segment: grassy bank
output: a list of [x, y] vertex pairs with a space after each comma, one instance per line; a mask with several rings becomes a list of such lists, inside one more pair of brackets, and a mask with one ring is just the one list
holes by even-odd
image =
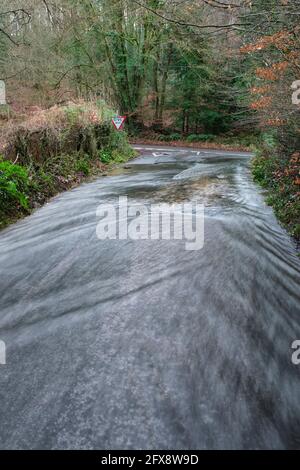
[[1, 131], [6, 137], [2, 146], [2, 154], [0, 158], [0, 229], [17, 220], [29, 214], [57, 194], [78, 185], [83, 181], [94, 176], [104, 174], [112, 165], [126, 161], [135, 154], [127, 141], [127, 136], [125, 132], [116, 132], [110, 124], [110, 118], [112, 113], [101, 105], [93, 106], [81, 103], [38, 113], [27, 120], [16, 126], [9, 122], [7, 128], [3, 125]]
[[286, 227], [289, 232], [296, 240], [300, 241], [300, 153], [294, 153], [288, 158], [281, 158], [276, 152], [265, 149], [257, 153], [252, 164], [252, 168], [254, 180], [267, 190], [267, 195], [266, 200], [269, 205], [272, 206], [279, 221]]

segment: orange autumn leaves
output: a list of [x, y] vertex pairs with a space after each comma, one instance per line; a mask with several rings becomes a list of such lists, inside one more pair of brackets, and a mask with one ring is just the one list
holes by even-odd
[[273, 81], [277, 80], [279, 78], [279, 74], [286, 71], [286, 70], [289, 66], [289, 62], [285, 61], [283, 62], [273, 64], [271, 67], [262, 68], [258, 68], [256, 69], [256, 73], [257, 77], [263, 79]]
[[274, 46], [278, 49], [284, 51], [288, 51], [290, 46], [291, 48], [294, 43], [291, 32], [286, 31], [282, 31], [273, 35], [261, 37], [256, 43], [243, 46], [240, 50], [243, 53], [247, 53], [260, 51], [270, 46]]
[[[281, 79], [284, 73], [290, 65], [288, 61], [281, 61], [283, 62], [276, 63], [269, 67], [262, 68], [262, 67], [256, 69], [256, 77], [263, 80], [271, 82], [275, 82]], [[252, 94], [263, 95], [258, 100], [251, 103], [250, 105], [250, 109], [259, 110], [271, 108], [272, 102], [273, 104], [272, 91], [274, 94], [274, 90], [271, 85], [267, 85], [263, 87], [254, 87], [250, 90]], [[279, 117], [278, 113], [275, 117], [275, 115], [270, 119], [265, 120], [264, 124], [271, 126], [279, 126], [283, 125], [285, 121]], [[267, 92], [269, 94], [266, 96]]]
[[272, 102], [272, 98], [269, 96], [264, 96], [262, 97], [256, 101], [251, 103], [250, 106], [251, 109], [255, 110], [264, 109], [268, 107]]
[[279, 168], [272, 173], [274, 178], [280, 186], [280, 190], [282, 193], [287, 191], [291, 183], [295, 186], [295, 196], [298, 197], [300, 196], [300, 192], [298, 191], [300, 184], [300, 152], [295, 152], [290, 159], [286, 167], [284, 168]]
[[297, 186], [300, 186], [300, 153], [296, 152], [291, 157], [289, 166], [286, 168], [285, 172], [286, 176], [291, 176], [295, 178], [293, 183]]
[[[283, 86], [289, 88], [288, 84], [283, 84], [283, 80], [286, 74], [293, 66], [298, 65], [299, 55], [299, 51], [296, 46], [293, 33], [289, 31], [280, 31], [275, 34], [259, 38], [255, 43], [246, 45], [240, 49], [243, 54], [253, 53], [266, 50], [268, 48], [272, 47], [279, 51], [284, 60], [271, 64], [265, 67], [260, 67], [255, 70], [255, 74], [258, 80], [262, 80], [266, 82], [263, 86], [258, 86], [252, 87], [250, 91], [252, 95], [256, 95], [258, 98], [250, 103], [250, 109], [259, 111], [262, 116], [261, 123], [265, 126], [271, 126], [275, 127], [284, 125], [286, 122], [282, 115], [282, 108], [278, 104], [278, 95], [282, 93]], [[266, 62], [270, 62], [271, 55]]]

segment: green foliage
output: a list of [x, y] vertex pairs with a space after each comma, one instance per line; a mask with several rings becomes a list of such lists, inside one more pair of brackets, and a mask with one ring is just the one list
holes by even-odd
[[266, 148], [266, 149], [270, 149], [273, 150], [277, 148], [278, 142], [276, 134], [274, 131], [268, 131], [270, 132], [266, 132], [261, 135], [261, 140], [262, 146]]
[[28, 209], [28, 192], [29, 182], [27, 170], [19, 165], [0, 159], [0, 211], [4, 213], [10, 213], [17, 207], [24, 209]]
[[287, 160], [282, 160], [278, 155], [259, 152], [252, 162], [252, 172], [255, 181], [267, 190], [266, 203], [273, 207], [276, 215], [281, 222], [289, 231], [293, 237], [300, 239], [300, 201], [298, 187], [294, 183], [294, 176], [289, 174]]
[[31, 168], [31, 181], [30, 186], [31, 194], [37, 193], [46, 194], [50, 195], [55, 194], [55, 179], [53, 175], [49, 172], [47, 173], [43, 167], [39, 168]]
[[83, 156], [81, 156], [77, 161], [75, 165], [75, 170], [76, 172], [80, 172], [87, 176], [90, 174], [90, 164], [87, 157]]
[[178, 133], [168, 134], [160, 134], [154, 133], [152, 134], [145, 134], [145, 139], [162, 142], [168, 142], [185, 141], [189, 143], [212, 143], [218, 148], [242, 150], [248, 151], [249, 150], [255, 151], [257, 148], [259, 140], [259, 135], [256, 133], [231, 135], [233, 134], [223, 134], [219, 136], [211, 134], [191, 134], [186, 137]]
[[291, 232], [292, 236], [293, 236], [297, 239], [300, 239], [300, 223], [295, 225]]
[[78, 121], [80, 114], [84, 113], [85, 110], [83, 106], [79, 107], [80, 106], [67, 106], [64, 108], [64, 112], [67, 118], [70, 125], [70, 126], [74, 126]]
[[252, 163], [252, 172], [254, 180], [263, 187], [267, 187], [274, 184], [273, 182], [272, 175], [276, 168], [276, 158], [269, 156], [267, 157], [259, 153]]
[[178, 133], [175, 133], [171, 134], [169, 137], [168, 135], [168, 140], [171, 141], [180, 141], [182, 138], [181, 134]]
[[116, 163], [121, 163], [128, 160], [128, 159], [134, 155], [134, 153], [131, 147], [127, 148], [127, 144], [123, 150], [119, 147], [114, 148], [112, 147], [107, 147], [100, 151], [99, 154], [99, 158], [101, 162], [105, 164]]
[[215, 136], [211, 134], [192, 134], [188, 136], [186, 140], [191, 143], [196, 142], [210, 142], [214, 140], [215, 138]]
[[173, 142], [182, 140], [182, 135], [178, 133], [172, 133], [168, 135], [167, 134], [163, 134], [159, 135], [158, 140], [164, 142]]
[[114, 161], [117, 159], [117, 155], [121, 155], [126, 159], [127, 159], [133, 156], [134, 152], [128, 141], [128, 137], [126, 131], [117, 131], [112, 128], [111, 127], [111, 131], [109, 135], [109, 139], [106, 147], [106, 151], [111, 151], [112, 157]]
[[162, 134], [158, 136], [158, 140], [162, 142], [170, 142], [170, 136], [168, 135]]
[[218, 134], [228, 131], [229, 127], [228, 117], [224, 115], [217, 111], [209, 109], [203, 109], [198, 115], [198, 124], [203, 127], [207, 134]]
[[211, 98], [214, 71], [208, 61], [209, 43], [204, 41], [200, 38], [197, 44], [190, 44], [185, 47], [177, 46], [173, 54], [171, 67], [172, 73], [172, 82], [170, 79], [170, 93], [169, 104], [174, 110], [175, 116], [177, 116], [177, 123], [181, 128], [183, 133], [187, 133], [197, 125], [199, 112], [203, 103]]
[[101, 150], [99, 153], [99, 158], [101, 162], [105, 164], [109, 164], [112, 160], [112, 156], [111, 151], [110, 151], [106, 149], [105, 150]]

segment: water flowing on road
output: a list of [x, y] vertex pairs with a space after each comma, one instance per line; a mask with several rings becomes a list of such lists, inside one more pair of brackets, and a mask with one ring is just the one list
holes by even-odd
[[[0, 365], [0, 448], [5, 449], [91, 449], [199, 449], [300, 448], [300, 366], [292, 365], [292, 342], [300, 337], [300, 262], [293, 243], [264, 202], [262, 195], [251, 179], [248, 154], [171, 148], [143, 148], [140, 156], [109, 176], [83, 185], [59, 196], [29, 217], [0, 233], [1, 300], [0, 339], [6, 343], [6, 365]], [[96, 207], [103, 202], [116, 203], [119, 196], [127, 196], [129, 203], [177, 203], [195, 201], [205, 204], [205, 244], [201, 251], [185, 251], [185, 240], [167, 241], [98, 240], [96, 236]]]

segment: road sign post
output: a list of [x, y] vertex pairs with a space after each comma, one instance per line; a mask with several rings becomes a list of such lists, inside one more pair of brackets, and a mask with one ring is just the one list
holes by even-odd
[[0, 105], [6, 105], [6, 91], [5, 82], [2, 80], [0, 80]]

